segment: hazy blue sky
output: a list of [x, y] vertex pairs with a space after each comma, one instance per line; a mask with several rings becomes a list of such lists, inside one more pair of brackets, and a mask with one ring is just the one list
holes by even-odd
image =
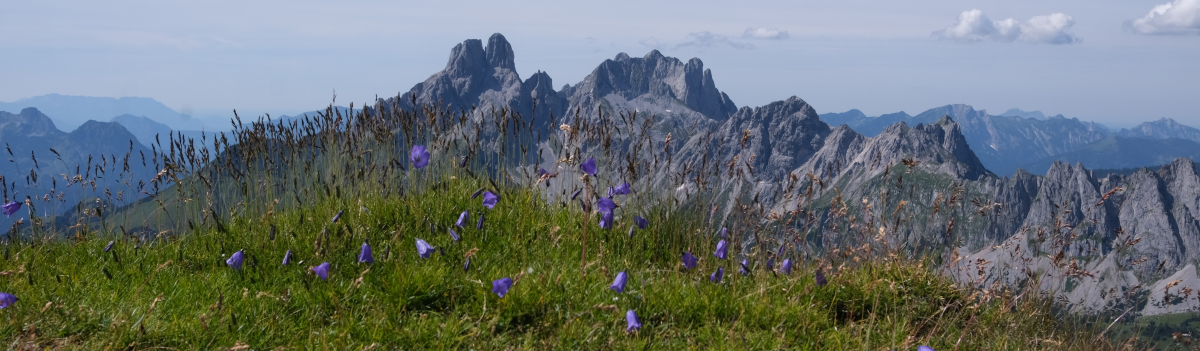
[[547, 71], [558, 86], [577, 83], [603, 60], [623, 51], [639, 57], [653, 48], [682, 59], [700, 57], [713, 72], [716, 84], [740, 106], [756, 106], [797, 95], [824, 113], [859, 108], [870, 116], [903, 110], [912, 113], [950, 103], [965, 103], [995, 113], [1014, 107], [1122, 126], [1167, 116], [1200, 128], [1200, 0], [842, 1], [691, 1], [644, 3], [637, 1], [454, 2], [286, 1], [5, 1], [0, 8], [0, 102], [45, 94], [152, 97], [183, 113], [225, 117], [230, 109], [278, 114], [311, 110], [327, 104], [336, 88], [340, 105], [404, 91], [444, 67], [450, 48], [463, 40], [502, 32], [514, 46], [518, 71], [524, 78], [538, 70]]

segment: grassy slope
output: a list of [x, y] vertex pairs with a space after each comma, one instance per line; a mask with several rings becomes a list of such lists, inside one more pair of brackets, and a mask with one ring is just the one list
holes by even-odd
[[[1093, 349], [1090, 335], [1054, 318], [1046, 302], [1024, 297], [1013, 308], [1002, 298], [982, 299], [972, 291], [962, 290], [920, 262], [895, 259], [801, 262], [790, 277], [757, 269], [750, 277], [739, 276], [733, 262], [712, 258], [715, 228], [700, 227], [700, 220], [662, 209], [646, 210], [652, 226], [627, 238], [634, 205], [619, 209], [616, 230], [602, 231], [575, 206], [545, 205], [527, 190], [509, 189], [495, 210], [487, 210], [469, 195], [481, 185], [477, 180], [451, 180], [445, 190], [428, 190], [403, 197], [319, 199], [312, 206], [259, 218], [236, 218], [227, 224], [228, 233], [207, 229], [188, 235], [140, 243], [119, 240], [112, 255], [102, 251], [109, 238], [93, 237], [80, 241], [53, 241], [13, 246], [0, 265], [0, 291], [12, 292], [22, 300], [0, 312], [0, 339], [11, 345], [92, 349], [162, 346], [185, 349], [225, 348], [244, 343], [259, 350], [277, 347], [330, 349], [414, 345], [431, 348], [674, 348], [913, 349], [927, 343], [938, 349]], [[488, 214], [484, 230], [461, 229], [462, 242], [452, 242], [445, 229], [464, 210]], [[446, 252], [426, 260], [416, 256], [414, 238], [423, 238]], [[491, 293], [491, 280], [511, 276], [518, 282], [504, 299]], [[620, 295], [607, 288], [616, 272], [624, 270], [630, 272], [628, 291]], [[243, 272], [225, 266], [225, 257], [241, 248], [250, 256]], [[646, 327], [636, 333], [625, 333], [624, 312], [635, 309]], [[364, 238], [374, 246], [376, 264], [357, 264], [356, 257]], [[307, 267], [326, 261], [333, 263], [330, 279], [323, 282], [307, 272]], [[679, 253], [686, 249], [701, 257], [699, 268], [687, 272], [679, 262]], [[586, 279], [579, 276], [584, 222], [588, 225]], [[817, 287], [812, 276], [818, 265], [824, 266], [831, 284]], [[716, 267], [725, 267], [725, 282], [712, 284], [707, 277]], [[463, 272], [463, 255], [477, 248], [469, 272]], [[290, 248], [299, 264], [280, 266], [280, 260]], [[268, 240], [269, 223], [278, 227], [275, 241]], [[337, 224], [328, 221], [338, 210], [347, 210]], [[442, 226], [430, 233], [429, 222]]]

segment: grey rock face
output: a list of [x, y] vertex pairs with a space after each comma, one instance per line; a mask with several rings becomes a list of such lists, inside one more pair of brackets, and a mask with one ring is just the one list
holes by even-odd
[[[610, 95], [628, 101], [646, 98], [657, 100], [678, 100], [685, 107], [711, 119], [724, 120], [728, 115], [737, 111], [736, 105], [723, 93], [717, 90], [710, 70], [704, 69], [702, 60], [694, 58], [685, 63], [675, 58], [663, 56], [659, 51], [653, 50], [642, 58], [633, 58], [623, 53], [610, 60], [606, 60], [580, 83], [563, 91], [571, 101], [570, 110], [594, 111], [597, 106], [603, 106]], [[662, 110], [674, 110], [668, 103]]]
[[[981, 258], [996, 263], [982, 282], [1015, 283], [1019, 281], [1004, 274], [1004, 265], [1019, 265], [1034, 271], [1042, 270], [1057, 278], [1043, 280], [1043, 289], [1060, 293], [1074, 310], [1086, 312], [1096, 312], [1127, 307], [1131, 301], [1127, 295], [1116, 294], [1144, 289], [1143, 282], [1161, 287], [1173, 275], [1179, 275], [1200, 258], [1200, 221], [1196, 220], [1200, 203], [1200, 180], [1195, 163], [1191, 159], [1179, 158], [1155, 171], [1146, 169], [1125, 177], [1113, 175], [1099, 180], [1081, 166], [1054, 163], [1045, 177], [1032, 177], [1020, 172], [1012, 178], [990, 181], [987, 187], [1006, 211], [992, 224], [992, 233], [1000, 233], [989, 240], [1002, 245], [982, 248], [967, 257], [967, 261]], [[1064, 267], [1041, 258], [1059, 253], [1065, 254], [1065, 260], [1077, 260], [1080, 268], [1092, 276], [1064, 277]], [[1190, 309], [1192, 305], [1161, 302], [1146, 307], [1145, 313], [1177, 313]], [[1034, 238], [1039, 231], [1047, 231], [1043, 239]], [[1013, 257], [1024, 257], [1032, 263], [1021, 263]], [[1065, 224], [1057, 234], [1053, 229]]]
[[457, 45], [452, 49], [446, 68], [398, 96], [377, 101], [376, 108], [412, 109], [414, 97], [417, 105], [440, 105], [444, 110], [457, 112], [477, 109], [506, 108], [521, 114], [528, 122], [532, 121], [539, 127], [544, 127], [550, 123], [549, 115], [562, 116], [566, 107], [566, 100], [557, 92], [553, 90], [553, 83], [549, 75], [539, 71], [523, 82], [515, 69], [515, 54], [510, 44], [503, 35], [496, 33], [491, 36], [486, 47], [478, 39], [469, 39]]

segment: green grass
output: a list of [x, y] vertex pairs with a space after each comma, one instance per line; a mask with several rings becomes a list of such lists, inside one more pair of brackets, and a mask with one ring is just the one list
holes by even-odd
[[1200, 313], [1182, 313], [1139, 317], [1128, 323], [1121, 323], [1115, 324], [1110, 332], [1115, 339], [1124, 339], [1137, 338], [1160, 350], [1193, 350], [1197, 343], [1197, 330], [1200, 330]]
[[[1013, 305], [1007, 295], [962, 289], [922, 261], [877, 255], [805, 260], [789, 255], [800, 263], [791, 275], [773, 274], [756, 267], [748, 278], [737, 274], [736, 263], [713, 258], [716, 228], [705, 227], [696, 216], [664, 208], [636, 209], [632, 204], [619, 209], [614, 231], [603, 231], [576, 206], [549, 205], [528, 188], [505, 188], [497, 208], [489, 211], [469, 195], [488, 182], [445, 177], [447, 187], [411, 192], [403, 196], [321, 197], [309, 206], [251, 218], [233, 215], [223, 232], [209, 226], [184, 235], [153, 238], [140, 242], [120, 238], [111, 253], [102, 252], [110, 238], [94, 232], [72, 240], [41, 240], [8, 245], [0, 265], [0, 291], [14, 293], [21, 301], [0, 311], [0, 340], [19, 348], [108, 349], [219, 349], [244, 344], [256, 349], [360, 349], [364, 348], [477, 349], [808, 349], [910, 350], [926, 343], [939, 350], [1091, 349], [1108, 345], [1053, 314], [1050, 302], [1028, 297]], [[445, 231], [463, 210], [471, 211], [472, 225], [460, 231], [462, 242], [453, 242]], [[418, 258], [414, 242], [418, 237], [446, 251], [429, 259]], [[491, 280], [511, 276], [517, 283], [502, 299], [491, 293]], [[249, 254], [244, 270], [234, 271], [223, 260], [239, 249]], [[621, 295], [607, 288], [618, 271], [629, 272], [628, 290]], [[375, 264], [359, 264], [355, 258], [364, 239], [374, 247]], [[331, 276], [325, 282], [308, 273], [308, 267], [326, 261], [332, 264]], [[635, 309], [645, 328], [626, 333], [625, 310]], [[651, 227], [626, 236], [635, 213], [650, 218]], [[679, 260], [683, 250], [702, 258], [696, 270], [685, 270]], [[812, 275], [822, 267], [831, 283], [817, 287]], [[725, 268], [725, 280], [719, 284], [708, 282], [716, 267]], [[279, 261], [290, 248], [295, 264], [283, 267]], [[487, 214], [484, 231], [473, 228], [480, 212]], [[464, 255], [474, 251], [469, 272], [463, 271]], [[581, 252], [586, 241], [588, 257], [581, 276]], [[329, 221], [340, 209], [346, 212], [336, 224]], [[271, 223], [277, 228], [274, 242], [267, 237]], [[440, 227], [430, 233], [430, 222]]]

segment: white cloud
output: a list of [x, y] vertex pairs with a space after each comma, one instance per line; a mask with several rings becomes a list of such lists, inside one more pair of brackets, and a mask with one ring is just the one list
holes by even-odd
[[777, 28], [756, 27], [754, 28], [747, 28], [741, 37], [748, 39], [772, 39], [777, 40], [782, 39], [786, 39], [790, 37], [789, 33], [785, 30], [781, 30]]
[[675, 47], [706, 47], [728, 46], [737, 49], [755, 49], [753, 44], [732, 40], [726, 36], [706, 31], [689, 33], [685, 42], [675, 45]]
[[1081, 43], [1082, 39], [1068, 32], [1074, 21], [1072, 17], [1061, 13], [1056, 13], [1048, 15], [1035, 16], [1023, 23], [1011, 18], [997, 21], [993, 21], [984, 15], [981, 10], [975, 9], [962, 12], [959, 16], [957, 23], [944, 29], [933, 32], [933, 36], [944, 39], [968, 42], [988, 41], [999, 42], [1009, 42], [1020, 41], [1053, 44], [1068, 44]]
[[1172, 34], [1177, 35], [1200, 34], [1200, 0], [1175, 0], [1170, 3], [1155, 6], [1147, 15], [1126, 23], [1126, 29], [1141, 34]]

